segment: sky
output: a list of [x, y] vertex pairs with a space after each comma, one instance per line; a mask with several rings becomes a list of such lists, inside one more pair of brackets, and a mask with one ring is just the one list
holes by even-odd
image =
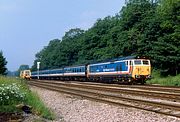
[[2, 51], [4, 56], [8, 62], [7, 66], [8, 70], [13, 71], [17, 70], [21, 64], [26, 64], [32, 66], [35, 59], [35, 54], [44, 48], [43, 47], [48, 45], [49, 41], [55, 39], [61, 39], [67, 31], [73, 28], [80, 28], [86, 30], [91, 27], [95, 23], [98, 18], [103, 18], [107, 16], [113, 16], [119, 12], [124, 4], [125, 4], [125, 0], [0, 0], [0, 51]]

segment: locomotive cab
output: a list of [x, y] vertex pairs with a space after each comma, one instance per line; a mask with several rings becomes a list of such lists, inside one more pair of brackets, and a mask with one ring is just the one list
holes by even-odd
[[20, 77], [24, 79], [29, 79], [30, 81], [31, 77], [31, 71], [29, 70], [24, 70], [20, 72]]
[[144, 81], [151, 78], [151, 67], [150, 60], [146, 59], [136, 59], [132, 61], [133, 67], [132, 73], [132, 77], [133, 79], [142, 83], [144, 83]]

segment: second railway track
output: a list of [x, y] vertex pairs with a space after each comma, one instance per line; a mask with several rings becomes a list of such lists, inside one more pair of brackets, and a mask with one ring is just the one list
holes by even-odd
[[[158, 90], [152, 91], [154, 90], [147, 90], [128, 88], [115, 87], [110, 86], [100, 85], [96, 84], [96, 85], [85, 83], [69, 83], [53, 81], [29, 81], [29, 84], [32, 85], [45, 88], [48, 89], [66, 93], [79, 96], [104, 102], [113, 104], [126, 106], [155, 112], [172, 116], [179, 117], [180, 119], [180, 94], [179, 94], [175, 92], [167, 92]], [[137, 96], [135, 98], [127, 96], [128, 95], [133, 96]], [[123, 95], [121, 94], [125, 94], [125, 96]], [[148, 100], [145, 98], [149, 98]]]

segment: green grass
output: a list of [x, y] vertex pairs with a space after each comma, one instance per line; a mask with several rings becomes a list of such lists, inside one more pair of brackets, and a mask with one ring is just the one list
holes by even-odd
[[[17, 78], [12, 78], [1, 76], [0, 77], [0, 112], [20, 112], [20, 109], [16, 108], [16, 105], [20, 104], [24, 104], [27, 105], [32, 106], [32, 112], [43, 117], [44, 118], [53, 120], [55, 117], [55, 116], [52, 111], [49, 110], [40, 99], [37, 94], [29, 90], [29, 88], [25, 80], [24, 80]], [[23, 95], [18, 95], [21, 94]]]
[[53, 120], [54, 118], [55, 120], [55, 116], [47, 107], [46, 108], [44, 104], [40, 99], [37, 94], [38, 93], [32, 92], [27, 95], [27, 99], [26, 103], [31, 106], [33, 106], [33, 110], [32, 111], [38, 115], [42, 116], [44, 118]]
[[149, 84], [158, 84], [166, 86], [180, 86], [180, 74], [176, 76], [172, 76], [162, 77], [160, 76], [160, 72], [158, 71], [154, 71], [152, 72], [152, 76], [153, 78], [151, 80], [145, 81]]
[[21, 110], [17, 109], [16, 106], [12, 105], [0, 105], [0, 112], [11, 113], [21, 112]]

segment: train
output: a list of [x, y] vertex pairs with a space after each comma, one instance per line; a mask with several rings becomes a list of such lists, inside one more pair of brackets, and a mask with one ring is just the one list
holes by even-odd
[[63, 67], [55, 69], [42, 70], [38, 71], [34, 71], [28, 74], [31, 76], [25, 78], [28, 79], [38, 79], [53, 80], [72, 81], [89, 81], [102, 82], [115, 83], [113, 82], [122, 83], [128, 83], [132, 84], [135, 83], [139, 83], [144, 84], [146, 80], [150, 79], [151, 77], [151, 63], [149, 59], [145, 57], [133, 56], [129, 56], [127, 57], [123, 57], [102, 62], [86, 64], [86, 65], [73, 66]]
[[21, 71], [20, 72], [20, 78], [30, 80], [31, 78], [31, 71], [29, 70], [23, 70]]

